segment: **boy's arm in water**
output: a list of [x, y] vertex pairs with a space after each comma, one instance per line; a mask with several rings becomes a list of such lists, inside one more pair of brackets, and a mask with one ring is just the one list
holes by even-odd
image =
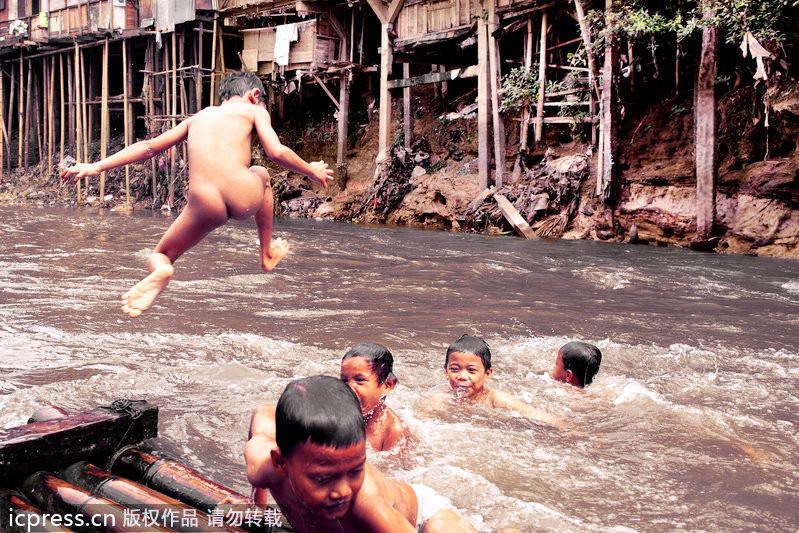
[[542, 409], [535, 407], [499, 390], [494, 390], [491, 399], [491, 407], [500, 408], [515, 411], [529, 418], [557, 427], [561, 427], [565, 424], [562, 419]]
[[252, 414], [248, 441], [245, 446], [244, 452], [247, 477], [253, 487], [264, 488], [269, 488], [270, 484], [278, 474], [275, 470], [271, 457], [272, 450], [276, 448], [275, 406], [266, 404], [257, 407]]
[[72, 178], [75, 183], [81, 178], [95, 176], [105, 171], [121, 166], [146, 160], [156, 155], [186, 139], [192, 116], [171, 129], [154, 138], [137, 142], [95, 163], [77, 163], [63, 170], [61, 174], [62, 181]]
[[300, 157], [292, 150], [281, 143], [271, 124], [271, 119], [268, 112], [260, 107], [256, 107], [254, 120], [256, 131], [267, 156], [271, 160], [289, 170], [306, 175], [326, 188], [328, 182], [333, 181], [333, 169], [329, 168], [327, 164], [322, 161], [309, 163]]

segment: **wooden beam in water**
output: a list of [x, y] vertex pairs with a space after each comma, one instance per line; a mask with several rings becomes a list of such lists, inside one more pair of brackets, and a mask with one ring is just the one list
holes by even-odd
[[34, 469], [47, 470], [57, 470], [77, 461], [91, 458], [106, 458], [122, 446], [136, 443], [157, 436], [158, 408], [143, 401], [131, 403], [141, 414], [134, 420], [130, 414], [107, 407], [99, 407], [89, 411], [54, 420], [34, 423], [0, 430], [0, 479], [12, 480], [28, 474]]
[[497, 205], [505, 218], [514, 228], [519, 234], [528, 239], [537, 239], [538, 237], [528, 223], [510, 202], [509, 200], [500, 194], [495, 194], [493, 199], [497, 201]]

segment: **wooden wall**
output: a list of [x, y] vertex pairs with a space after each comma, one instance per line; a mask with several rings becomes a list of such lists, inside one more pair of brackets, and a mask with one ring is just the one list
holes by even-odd
[[[297, 23], [298, 40], [291, 43], [289, 54], [289, 64], [284, 68], [288, 70], [299, 69], [309, 69], [321, 67], [328, 63], [335, 61], [339, 58], [341, 42], [339, 37], [335, 34], [327, 21], [322, 19], [315, 19]], [[242, 55], [246, 68], [261, 74], [270, 74], [275, 70], [274, 53], [276, 27], [264, 28], [242, 30], [244, 41]]]

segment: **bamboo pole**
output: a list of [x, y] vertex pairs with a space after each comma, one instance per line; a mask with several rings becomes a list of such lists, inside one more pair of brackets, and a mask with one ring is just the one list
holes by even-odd
[[48, 91], [48, 138], [47, 142], [48, 148], [48, 175], [52, 173], [53, 144], [55, 139], [54, 116], [54, 105], [53, 100], [54, 96], [55, 64], [55, 56], [51, 56], [50, 66], [48, 80], [49, 84]]
[[[153, 116], [154, 112], [154, 97], [153, 76], [150, 74], [145, 74], [144, 82], [147, 86], [146, 91], [146, 104], [147, 116]], [[154, 70], [155, 56], [153, 40], [148, 40], [147, 50], [145, 58], [145, 69], [150, 72]], [[150, 158], [150, 165], [152, 184], [153, 206], [154, 208], [157, 197], [157, 180], [155, 158]], [[152, 133], [149, 121], [147, 124], [147, 133], [148, 137]]]
[[196, 51], [197, 59], [195, 63], [197, 64], [199, 68], [195, 70], [194, 74], [195, 80], [195, 92], [196, 104], [195, 108], [198, 113], [202, 108], [202, 78], [203, 52], [204, 26], [202, 20], [199, 25], [200, 31], [197, 40], [197, 44]]
[[[109, 133], [108, 85], [109, 53], [109, 40], [106, 36], [103, 48], [101, 82], [101, 112], [100, 159], [104, 159], [107, 154], [107, 149]], [[107, 174], [104, 170], [100, 176], [100, 189], [99, 199], [102, 203], [105, 197], [105, 185]]]
[[478, 37], [478, 51], [477, 56], [478, 66], [478, 171], [481, 190], [488, 188], [490, 170], [489, 166], [490, 152], [490, 144], [488, 132], [489, 115], [490, 107], [488, 61], [488, 42], [486, 21], [480, 16], [477, 27]]
[[26, 88], [27, 97], [25, 102], [24, 127], [24, 168], [27, 172], [29, 161], [29, 151], [30, 117], [31, 112], [32, 90], [33, 86], [32, 81], [32, 67], [31, 60], [28, 60], [27, 89]]
[[488, 27], [489, 49], [489, 69], [491, 89], [491, 101], [494, 138], [495, 166], [495, 185], [499, 188], [504, 184], [506, 173], [504, 123], [500, 114], [500, 99], [499, 95], [500, 85], [500, 54], [497, 40], [493, 33], [493, 29], [499, 25], [499, 18], [495, 10], [496, 4], [492, 1], [489, 7], [489, 23]]
[[[75, 45], [74, 72], [75, 82], [75, 97], [74, 101], [76, 121], [76, 130], [75, 134], [76, 142], [76, 159], [83, 160], [82, 141], [82, 116], [80, 110], [81, 87], [80, 64], [80, 50], [76, 41]], [[81, 202], [81, 184], [78, 179], [77, 186], [77, 201]]]
[[216, 39], [218, 22], [217, 22], [216, 17], [213, 22], [212, 39], [211, 64], [211, 69], [212, 73], [211, 76], [210, 99], [209, 105], [214, 106], [216, 103]]
[[22, 51], [20, 51], [19, 68], [19, 84], [18, 91], [19, 89], [18, 108], [18, 162], [17, 160], [18, 167], [22, 167], [23, 160], [22, 156], [23, 150], [24, 126], [25, 122], [25, 113], [23, 108], [25, 100], [23, 91], [24, 77], [24, 64]]
[[[128, 102], [128, 77], [127, 48], [128, 40], [122, 40], [122, 61], [123, 83], [123, 106], [124, 128], [124, 146], [128, 147], [130, 143], [129, 105]], [[125, 165], [125, 176], [126, 198], [126, 203], [130, 205], [130, 165]]]
[[[89, 162], [87, 115], [86, 82], [85, 71], [85, 53], [80, 51], [79, 55], [80, 59], [81, 89], [81, 103], [82, 125], [83, 161]], [[89, 186], [89, 179], [87, 175], [84, 184], [87, 190]], [[87, 11], [87, 18], [88, 16], [88, 9]]]
[[16, 102], [16, 97], [15, 80], [17, 79], [16, 72], [17, 67], [15, 62], [11, 62], [10, 82], [9, 89], [8, 120], [6, 135], [6, 139], [8, 142], [6, 151], [8, 156], [6, 165], [9, 172], [11, 168], [11, 143], [10, 134], [13, 132], [14, 106]]
[[[403, 120], [404, 142], [404, 147], [409, 150], [413, 139], [413, 134], [414, 128], [413, 123], [414, 119], [412, 109], [412, 98], [411, 87], [405, 87], [403, 90]], [[404, 61], [403, 66], [403, 77], [407, 79], [410, 77], [410, 64]]]
[[[184, 81], [181, 74], [180, 81], [180, 108], [182, 117], [187, 115], [187, 98]], [[179, 45], [180, 68], [182, 69], [185, 55], [185, 32], [180, 34]], [[186, 143], [181, 142], [181, 150], [184, 162], [187, 161]], [[173, 51], [173, 68], [178, 68], [174, 62], [174, 49]], [[177, 80], [177, 73], [175, 70], [175, 77]], [[175, 119], [171, 123], [176, 124]]]
[[63, 55], [59, 53], [59, 76], [60, 98], [59, 117], [60, 139], [60, 146], [59, 161], [64, 159], [65, 141], [65, 131], [64, 108], [64, 74], [63, 70], [64, 66], [63, 61]]
[[535, 142], [541, 142], [543, 133], [543, 118], [545, 94], [546, 74], [547, 27], [547, 12], [542, 12], [539, 58], [539, 90], [535, 123]]
[[75, 84], [73, 79], [74, 75], [73, 60], [73, 55], [66, 53], [66, 73], [67, 77], [66, 84], [68, 95], [67, 109], [68, 113], [69, 151], [74, 154], [77, 159], [79, 156], [76, 146], [76, 132], [77, 130], [75, 112]]
[[[177, 58], [176, 31], [173, 31], [171, 41], [171, 81], [172, 87], [170, 116], [172, 116], [171, 127], [175, 128], [176, 124], [175, 118], [177, 107], [177, 77], [176, 64]], [[170, 168], [169, 196], [168, 205], [170, 208], [174, 207], [174, 185], [176, 180], [177, 166], [177, 147], [172, 147], [170, 150], [171, 155]]]

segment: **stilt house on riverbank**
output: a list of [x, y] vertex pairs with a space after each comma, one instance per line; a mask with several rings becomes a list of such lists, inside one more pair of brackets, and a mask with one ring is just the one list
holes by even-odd
[[[55, 163], [69, 153], [82, 161], [106, 156], [112, 136], [118, 146], [157, 134], [205, 106], [216, 103], [216, 86], [226, 72], [242, 68], [257, 72], [268, 86], [270, 109], [278, 122], [286, 113], [287, 100], [294, 111], [302, 107], [303, 93], [325, 94], [337, 111], [339, 185], [345, 186], [348, 129], [353, 85], [357, 86], [359, 107], [378, 106], [380, 159], [393, 144], [395, 126], [401, 123], [405, 145], [413, 142], [413, 88], [433, 83], [444, 98], [454, 83], [476, 103], [463, 106], [477, 113], [480, 175], [484, 185], [507, 181], [505, 127], [499, 110], [501, 77], [515, 67], [537, 68], [540, 88], [535, 109], [521, 112], [519, 153], [527, 149], [529, 125], [538, 141], [546, 124], [587, 122], [595, 139], [598, 94], [597, 66], [589, 52], [588, 66], [569, 65], [569, 55], [584, 46], [591, 50], [589, 33], [583, 24], [584, 10], [594, 7], [594, 2], [523, 0], [367, 0], [363, 1], [249, 0], [7, 0], [0, 10], [0, 105], [3, 129], [0, 168], [24, 168], [42, 161], [50, 174]], [[163, 191], [170, 207], [184, 179], [185, 146], [150, 164], [145, 188], [155, 198]], [[563, 79], [566, 74], [575, 75], [575, 88], [546, 93], [547, 82]], [[566, 118], [556, 112], [566, 106], [580, 111]], [[397, 119], [392, 118], [392, 101], [401, 100]], [[104, 200], [106, 176], [101, 176], [99, 199]]]

